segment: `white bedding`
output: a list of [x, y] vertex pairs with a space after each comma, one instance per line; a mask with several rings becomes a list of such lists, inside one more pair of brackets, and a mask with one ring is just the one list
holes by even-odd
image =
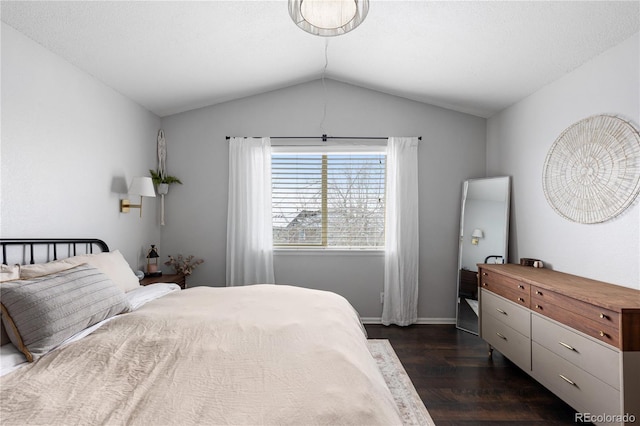
[[9, 343], [4, 345], [0, 346], [0, 377], [12, 371], [21, 365], [28, 363], [23, 353], [18, 350], [13, 344]]
[[[177, 284], [169, 283], [160, 283], [141, 287], [126, 293], [127, 298], [132, 306], [132, 310], [136, 310], [145, 304], [153, 300], [175, 291], [180, 290], [180, 288]], [[27, 361], [23, 353], [18, 350], [12, 343], [0, 346], [0, 377], [10, 372], [23, 365], [27, 365]], [[60, 347], [79, 340], [88, 335], [111, 320], [116, 317], [111, 317], [92, 326], [76, 334], [68, 339], [59, 346]]]
[[56, 349], [38, 360], [0, 378], [3, 424], [168, 424], [289, 424], [298, 425], [321, 424], [384, 425], [401, 424], [397, 407], [368, 349], [357, 313], [345, 299], [333, 293], [287, 286], [255, 285], [229, 288], [199, 287], [172, 293], [147, 303], [130, 313], [120, 315], [79, 340]]

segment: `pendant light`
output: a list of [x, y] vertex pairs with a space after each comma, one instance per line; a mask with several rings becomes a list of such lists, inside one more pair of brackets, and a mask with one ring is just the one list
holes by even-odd
[[359, 26], [366, 17], [369, 7], [369, 0], [289, 0], [289, 13], [295, 24], [305, 31], [314, 35], [327, 37], [345, 34]]

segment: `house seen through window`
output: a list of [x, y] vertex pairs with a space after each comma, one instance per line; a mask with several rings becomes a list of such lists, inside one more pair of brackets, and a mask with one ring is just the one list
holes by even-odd
[[354, 248], [372, 248], [384, 246], [385, 201], [385, 156], [383, 152], [358, 152], [354, 153], [332, 152], [291, 152], [292, 147], [285, 151], [273, 151], [272, 156], [272, 191], [273, 237], [275, 246], [345, 247]]

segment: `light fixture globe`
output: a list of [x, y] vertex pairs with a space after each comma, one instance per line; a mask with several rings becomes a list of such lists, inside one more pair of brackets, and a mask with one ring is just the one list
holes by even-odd
[[296, 25], [305, 31], [314, 35], [328, 37], [341, 35], [353, 30], [361, 24], [367, 15], [369, 7], [369, 0], [289, 0], [289, 14]]

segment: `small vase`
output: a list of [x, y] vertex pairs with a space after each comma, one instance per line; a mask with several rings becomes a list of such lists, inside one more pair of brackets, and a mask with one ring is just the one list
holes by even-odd
[[163, 183], [159, 183], [157, 189], [159, 195], [164, 195], [168, 193], [169, 185], [170, 184]]

